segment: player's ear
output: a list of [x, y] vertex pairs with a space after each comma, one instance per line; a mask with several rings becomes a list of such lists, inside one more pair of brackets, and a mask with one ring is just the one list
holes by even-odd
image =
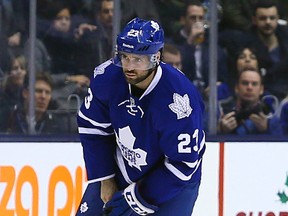
[[161, 52], [159, 50], [156, 54], [156, 60], [158, 64], [159, 64], [159, 63], [161, 59]]

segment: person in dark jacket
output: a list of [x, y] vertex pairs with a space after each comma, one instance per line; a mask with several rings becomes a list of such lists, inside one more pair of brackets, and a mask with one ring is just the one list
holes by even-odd
[[262, 77], [259, 71], [251, 69], [247, 69], [240, 72], [235, 87], [235, 101], [231, 101], [231, 103], [220, 106], [221, 115], [218, 121], [218, 134], [236, 134], [240, 135], [255, 134], [282, 135], [283, 133], [280, 123], [279, 118], [271, 112], [270, 107], [261, 100], [261, 96], [264, 91], [264, 87], [262, 81]]
[[254, 10], [254, 14], [252, 18], [253, 22], [253, 27], [249, 33], [245, 35], [247, 41], [245, 42], [249, 45], [253, 44], [259, 54], [259, 61], [264, 68], [266, 68], [267, 72], [264, 78], [264, 84], [267, 91], [276, 96], [281, 100], [285, 97], [288, 91], [287, 82], [288, 84], [287, 66], [288, 68], [288, 40], [287, 42], [288, 34], [287, 27], [278, 24], [279, 14], [277, 5], [274, 1], [268, 0], [263, 1], [259, 1], [255, 6]]
[[[52, 100], [52, 92], [53, 84], [51, 77], [46, 73], [37, 73], [35, 79], [35, 119], [33, 122], [33, 127], [35, 134], [51, 134], [63, 132], [63, 127], [53, 115], [52, 113], [48, 112], [48, 108]], [[28, 76], [26, 76], [22, 93], [23, 103], [17, 105], [7, 117], [6, 126], [5, 132], [11, 134], [29, 134], [29, 123], [28, 119], [29, 107], [29, 97], [28, 80]]]
[[[200, 91], [206, 100], [209, 96], [209, 35], [207, 29], [207, 20], [205, 20], [205, 10], [201, 2], [202, 1], [193, 0], [195, 1], [188, 2], [185, 7], [185, 11], [181, 18], [183, 25], [182, 29], [174, 36], [172, 42], [178, 46], [181, 51], [182, 59], [182, 70], [185, 74], [196, 86]], [[232, 94], [232, 92], [227, 84], [228, 70], [227, 56], [224, 50], [219, 46], [217, 48], [217, 55], [218, 53], [217, 62], [218, 65], [217, 70], [217, 82], [218, 100], [223, 100], [229, 98]]]

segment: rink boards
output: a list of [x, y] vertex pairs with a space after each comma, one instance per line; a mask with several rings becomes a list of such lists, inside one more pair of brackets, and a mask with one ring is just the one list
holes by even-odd
[[[203, 162], [203, 174], [199, 197], [194, 210], [194, 216], [288, 216], [288, 142], [230, 142], [222, 143], [209, 141]], [[86, 186], [86, 178], [81, 145], [77, 142], [50, 143], [46, 142], [14, 142], [0, 143], [0, 215], [11, 216], [17, 215], [26, 216], [73, 216]]]

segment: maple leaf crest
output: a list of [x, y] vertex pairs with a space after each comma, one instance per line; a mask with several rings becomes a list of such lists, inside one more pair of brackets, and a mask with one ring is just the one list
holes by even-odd
[[157, 22], [153, 21], [151, 21], [151, 25], [154, 29], [158, 31], [160, 28]]
[[105, 68], [112, 63], [110, 62], [112, 61], [107, 61], [103, 63], [94, 69], [94, 78], [98, 75], [100, 75], [104, 73], [105, 72]]
[[187, 117], [189, 117], [193, 110], [190, 105], [190, 100], [187, 94], [185, 94], [182, 98], [182, 96], [176, 93], [174, 93], [173, 96], [173, 103], [169, 104], [169, 108], [177, 115], [177, 119], [181, 119]]
[[88, 209], [88, 207], [87, 202], [83, 202], [85, 203], [82, 203], [80, 207], [80, 211], [81, 213], [85, 213]]
[[136, 139], [133, 135], [131, 131], [129, 126], [122, 128], [119, 129], [119, 139], [117, 136], [117, 142], [122, 154], [122, 155], [127, 161], [129, 165], [129, 166], [133, 167], [133, 166], [137, 168], [137, 169], [141, 171], [141, 166], [143, 166], [147, 165], [146, 160], [147, 152], [146, 152], [139, 148], [135, 149], [134, 148], [134, 144]]

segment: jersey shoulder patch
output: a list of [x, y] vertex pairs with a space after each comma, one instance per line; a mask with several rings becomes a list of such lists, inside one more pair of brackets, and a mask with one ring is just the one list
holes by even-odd
[[112, 60], [107, 60], [107, 61], [101, 64], [94, 69], [94, 78], [98, 75], [104, 74], [105, 70], [105, 68], [109, 66], [112, 62]]
[[177, 116], [177, 118], [178, 120], [186, 117], [189, 117], [193, 110], [190, 105], [190, 100], [188, 95], [186, 94], [182, 96], [180, 94], [176, 93], [174, 93], [173, 96], [173, 103], [172, 103], [168, 105], [171, 111], [175, 113]]

